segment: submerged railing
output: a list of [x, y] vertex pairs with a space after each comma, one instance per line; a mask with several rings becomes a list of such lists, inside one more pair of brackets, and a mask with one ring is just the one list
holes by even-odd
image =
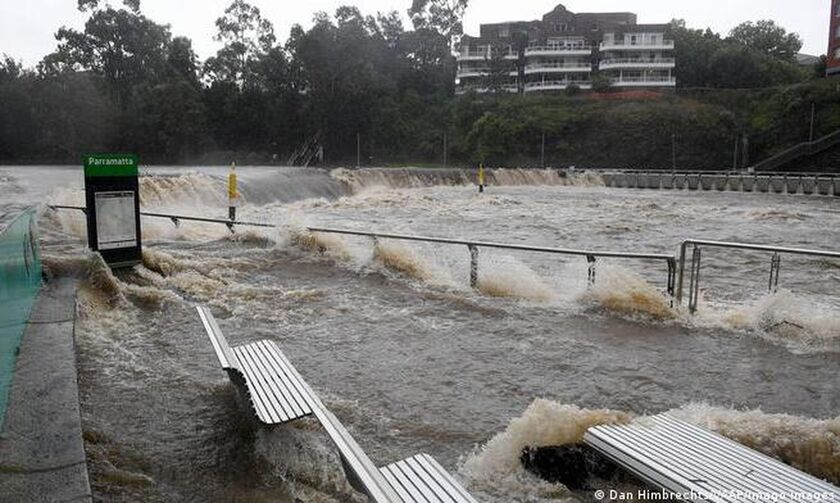
[[[840, 252], [721, 241], [688, 239], [682, 242], [678, 261], [674, 256], [656, 253], [624, 252], [533, 246], [502, 243], [486, 241], [447, 238], [320, 227], [305, 227], [308, 232], [368, 237], [374, 240], [387, 239], [466, 246], [470, 254], [470, 287], [478, 287], [479, 248], [488, 248], [584, 257], [589, 265], [587, 274], [590, 285], [595, 283], [597, 259], [602, 258], [638, 260], [665, 261], [667, 268], [666, 293], [679, 304], [683, 303], [686, 265], [689, 269], [688, 306], [690, 313], [696, 312], [699, 299], [700, 265], [703, 247], [772, 252], [768, 288], [772, 293], [778, 286], [782, 254], [789, 254], [840, 259]], [[279, 228], [274, 224], [146, 212], [140, 212], [143, 216], [168, 219], [178, 226], [182, 220], [226, 225], [230, 231], [234, 233], [234, 226], [253, 226], [267, 228]], [[86, 207], [61, 205], [49, 205], [54, 209], [71, 209], [86, 212]], [[693, 247], [691, 262], [687, 265], [687, 252], [689, 247]]]
[[470, 253], [470, 286], [474, 288], [478, 286], [478, 270], [479, 248], [489, 248], [564, 255], [585, 257], [589, 264], [588, 277], [590, 284], [595, 282], [595, 265], [598, 258], [615, 258], [665, 261], [667, 265], [667, 290], [669, 295], [673, 295], [675, 272], [675, 260], [673, 256], [665, 254], [622, 252], [530, 246], [471, 240], [430, 237], [403, 234], [383, 233], [329, 228], [307, 227], [310, 232], [371, 237], [375, 240], [379, 238], [466, 246]]
[[677, 304], [682, 304], [683, 294], [684, 276], [686, 267], [687, 251], [689, 246], [693, 247], [691, 262], [689, 269], [689, 289], [688, 306], [691, 313], [696, 312], [699, 299], [699, 291], [701, 256], [702, 247], [709, 247], [768, 252], [773, 253], [770, 263], [768, 290], [772, 292], [776, 290], [778, 286], [781, 263], [781, 254], [787, 254], [834, 258], [840, 259], [840, 252], [823, 250], [816, 250], [742, 243], [704, 240], [684, 240], [680, 247], [679, 266], [679, 272], [676, 293]]

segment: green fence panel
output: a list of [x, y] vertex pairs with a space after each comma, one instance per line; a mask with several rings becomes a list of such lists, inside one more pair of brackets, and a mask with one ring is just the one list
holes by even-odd
[[41, 265], [38, 250], [35, 210], [31, 209], [25, 211], [16, 218], [4, 229], [0, 229], [0, 431], [4, 422], [7, 399], [15, 368], [16, 357], [23, 333], [29, 317], [31, 308], [38, 293], [41, 281]]

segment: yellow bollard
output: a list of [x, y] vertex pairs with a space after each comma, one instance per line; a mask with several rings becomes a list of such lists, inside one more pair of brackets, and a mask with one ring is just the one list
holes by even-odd
[[237, 184], [236, 165], [234, 161], [231, 164], [228, 180], [229, 211], [229, 220], [234, 221], [236, 220], [236, 200], [238, 197]]
[[484, 192], [485, 182], [485, 172], [484, 168], [483, 163], [480, 163], [479, 170], [478, 178], [479, 180], [479, 192], [482, 193]]

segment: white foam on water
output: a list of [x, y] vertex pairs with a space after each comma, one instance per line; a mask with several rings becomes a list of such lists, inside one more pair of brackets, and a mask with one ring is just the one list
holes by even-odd
[[605, 424], [625, 423], [633, 416], [623, 412], [603, 409], [591, 410], [543, 399], [536, 399], [521, 416], [510, 421], [506, 429], [466, 456], [460, 463], [459, 472], [467, 482], [470, 490], [477, 494], [484, 494], [494, 500], [503, 500], [506, 495], [521, 498], [525, 501], [555, 501], [559, 499], [573, 499], [573, 494], [561, 484], [554, 484], [544, 481], [524, 470], [520, 460], [524, 447], [557, 446], [582, 442], [585, 431], [590, 427]]
[[274, 478], [281, 480], [288, 485], [292, 493], [302, 501], [337, 502], [351, 502], [364, 503], [368, 499], [351, 487], [342, 468], [339, 454], [322, 431], [318, 431], [317, 423], [306, 421], [298, 421], [297, 423], [285, 425], [270, 430], [262, 429], [257, 430], [254, 448], [255, 454], [262, 459]]
[[830, 306], [825, 305], [818, 299], [781, 289], [776, 292], [766, 294], [751, 302], [735, 306], [709, 305], [701, 300], [696, 315], [688, 319], [697, 326], [721, 327], [740, 332], [752, 333], [770, 342], [782, 345], [795, 352], [802, 353], [840, 351], [840, 314]]

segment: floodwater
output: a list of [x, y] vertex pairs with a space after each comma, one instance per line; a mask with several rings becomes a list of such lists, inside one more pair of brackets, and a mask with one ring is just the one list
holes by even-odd
[[[482, 502], [588, 500], [591, 496], [537, 479], [519, 465], [522, 448], [576, 443], [587, 426], [665, 411], [713, 429], [836, 484], [840, 482], [840, 261], [783, 256], [779, 291], [768, 294], [770, 254], [704, 249], [699, 313], [691, 315], [665, 297], [666, 265], [658, 261], [598, 260], [595, 285], [589, 286], [584, 258], [481, 249], [478, 291], [468, 288], [469, 255], [467, 247], [311, 234], [306, 226], [323, 226], [546, 246], [676, 254], [683, 238], [727, 240], [835, 250], [840, 248], [840, 198], [749, 193], [606, 189], [595, 174], [565, 178], [552, 171], [495, 170], [488, 191], [480, 196], [464, 171], [240, 168], [240, 219], [277, 224], [277, 229], [239, 229], [232, 235], [224, 226], [143, 218], [144, 265], [113, 275], [86, 248], [82, 213], [48, 210], [43, 203], [84, 205], [80, 168], [0, 167], [0, 215], [33, 203], [41, 205], [42, 254], [50, 274], [77, 274], [83, 279], [78, 298], [77, 338], [84, 432], [94, 492], [99, 501], [364, 501], [347, 485], [334, 450], [314, 422], [304, 421], [266, 431], [256, 427], [220, 368], [193, 306], [208, 303], [230, 342], [273, 339], [377, 463], [386, 464], [422, 451], [433, 455]], [[223, 219], [227, 212], [225, 168], [151, 168], [140, 179], [144, 209]]]

